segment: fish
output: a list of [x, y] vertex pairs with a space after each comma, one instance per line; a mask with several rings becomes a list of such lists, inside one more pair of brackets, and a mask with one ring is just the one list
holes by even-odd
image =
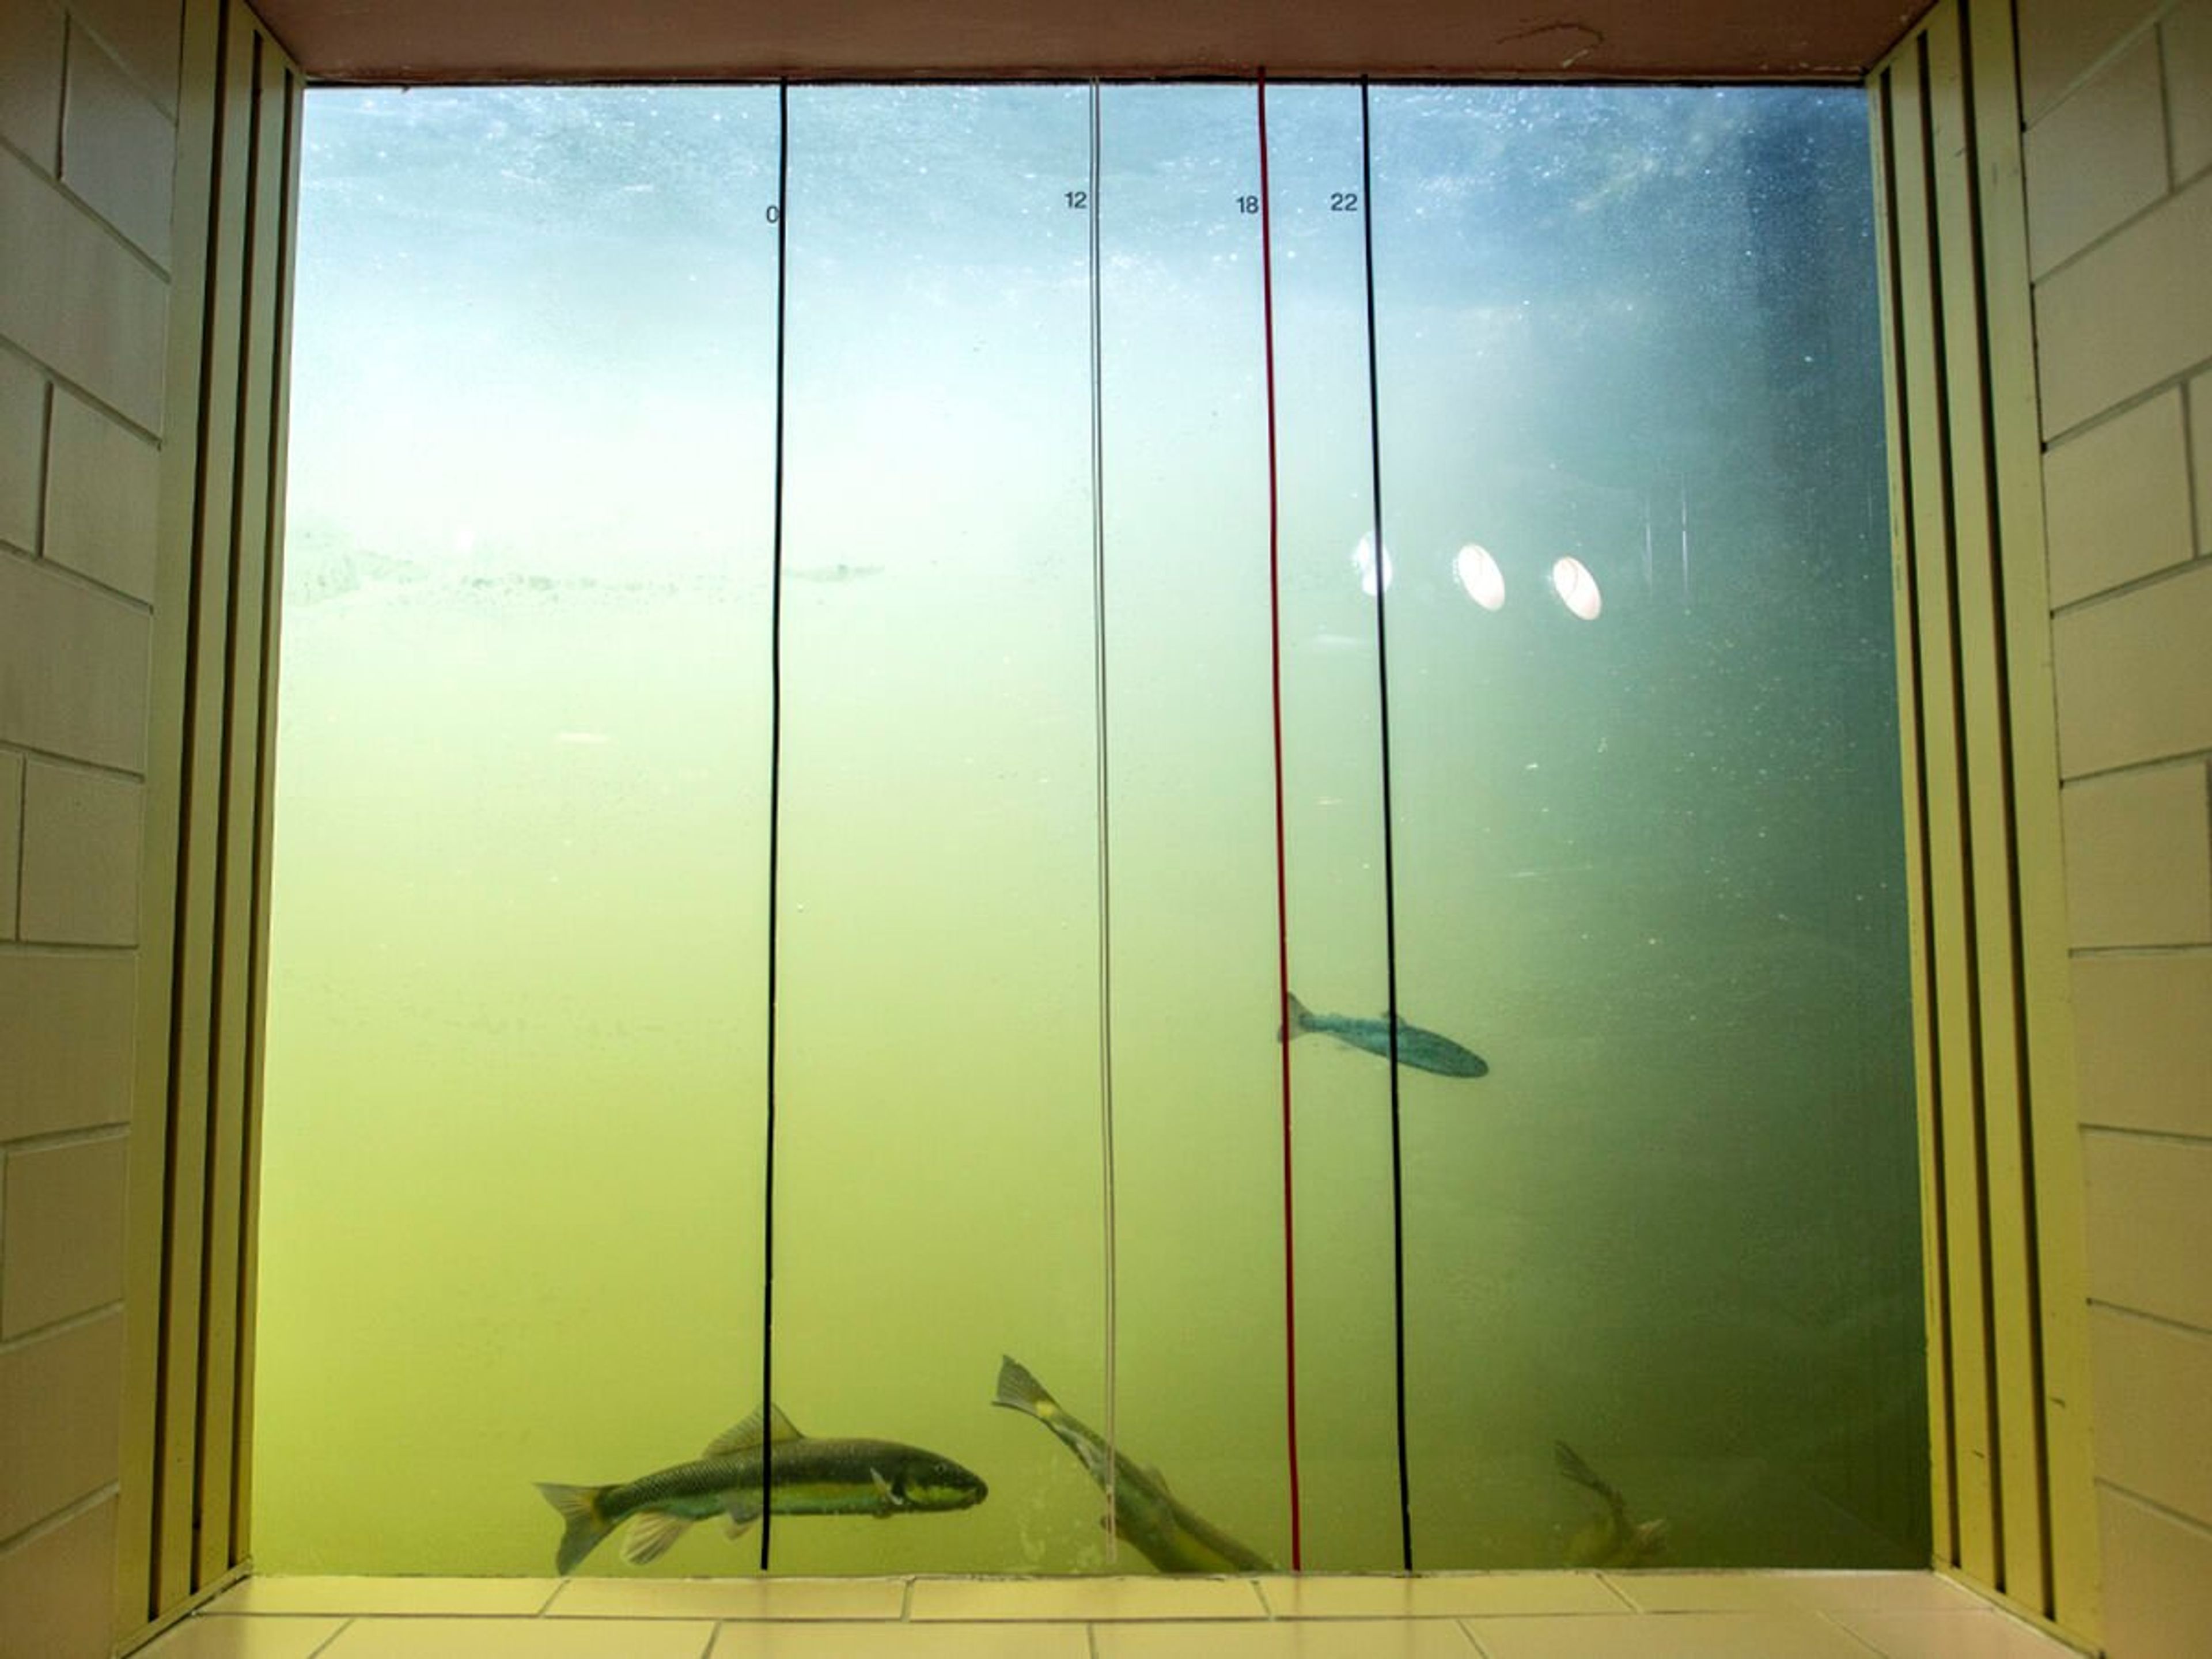
[[[1491, 1069], [1484, 1059], [1447, 1036], [1414, 1025], [1400, 1018], [1396, 1020], [1397, 1060], [1406, 1066], [1445, 1077], [1480, 1078]], [[1371, 1018], [1313, 1012], [1292, 993], [1286, 995], [1291, 1036], [1319, 1034], [1334, 1036], [1353, 1048], [1388, 1059], [1391, 1054], [1390, 1023], [1388, 1015]]]
[[694, 1522], [724, 1515], [729, 1536], [739, 1536], [763, 1513], [763, 1465], [767, 1463], [776, 1515], [864, 1515], [884, 1517], [898, 1513], [959, 1510], [982, 1503], [988, 1491], [983, 1480], [950, 1458], [909, 1445], [878, 1439], [808, 1438], [780, 1410], [769, 1405], [709, 1443], [701, 1457], [612, 1486], [535, 1484], [566, 1524], [556, 1553], [556, 1571], [567, 1576], [625, 1519], [629, 1522], [621, 1555], [630, 1565], [643, 1565], [660, 1557]]
[[1564, 1441], [1554, 1441], [1555, 1457], [1560, 1474], [1598, 1495], [1606, 1509], [1578, 1528], [1568, 1544], [1568, 1565], [1585, 1568], [1632, 1568], [1650, 1564], [1663, 1553], [1670, 1524], [1663, 1518], [1632, 1523], [1623, 1495]]
[[1172, 1495], [1158, 1471], [1143, 1469], [1116, 1450], [1111, 1457], [1112, 1483], [1109, 1486], [1109, 1450], [1101, 1436], [1066, 1413], [1030, 1371], [1011, 1357], [1003, 1357], [993, 1403], [1036, 1417], [1073, 1452], [1092, 1480], [1112, 1496], [1111, 1525], [1163, 1573], [1273, 1573], [1274, 1566], [1256, 1552], [1203, 1519]]

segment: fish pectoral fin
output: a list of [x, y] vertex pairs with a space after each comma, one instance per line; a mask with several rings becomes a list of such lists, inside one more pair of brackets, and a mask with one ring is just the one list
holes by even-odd
[[778, 1408], [771, 1405], [757, 1410], [709, 1443], [702, 1455], [713, 1458], [759, 1447], [765, 1443], [781, 1443], [805, 1437]]
[[621, 1551], [623, 1560], [631, 1565], [645, 1565], [664, 1554], [691, 1524], [688, 1518], [663, 1510], [641, 1510], [631, 1518]]
[[1169, 1492], [1169, 1483], [1161, 1470], [1156, 1466], [1149, 1466], [1143, 1470], [1144, 1474], [1158, 1486], [1164, 1493]]
[[888, 1518], [892, 1512], [904, 1506], [902, 1499], [890, 1483], [877, 1470], [871, 1467], [869, 1475], [878, 1506], [875, 1512], [877, 1518]]
[[732, 1540], [742, 1537], [753, 1523], [753, 1517], [749, 1516], [742, 1517], [732, 1512], [725, 1516], [723, 1528], [726, 1536]]

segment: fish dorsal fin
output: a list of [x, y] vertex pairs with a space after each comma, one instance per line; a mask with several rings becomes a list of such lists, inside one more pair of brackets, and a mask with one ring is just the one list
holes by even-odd
[[1169, 1484], [1161, 1470], [1156, 1466], [1150, 1466], [1144, 1468], [1143, 1472], [1150, 1480], [1155, 1483], [1163, 1493], [1170, 1492]]
[[665, 1553], [690, 1526], [690, 1521], [683, 1516], [656, 1510], [643, 1510], [634, 1516], [629, 1525], [621, 1551], [623, 1560], [631, 1565], [642, 1565], [653, 1561]]
[[783, 1443], [805, 1437], [777, 1407], [770, 1406], [752, 1414], [709, 1443], [702, 1455], [708, 1457], [722, 1456], [759, 1447], [765, 1442]]

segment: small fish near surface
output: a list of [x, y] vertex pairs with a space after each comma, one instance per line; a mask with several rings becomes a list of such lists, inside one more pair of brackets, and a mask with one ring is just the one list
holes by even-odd
[[1632, 1523], [1623, 1496], [1564, 1441], [1554, 1441], [1555, 1461], [1562, 1475], [1598, 1495], [1606, 1508], [1579, 1528], [1568, 1544], [1568, 1565], [1583, 1568], [1632, 1568], [1649, 1565], [1664, 1552], [1669, 1524], [1664, 1518]]
[[795, 1429], [780, 1410], [769, 1406], [711, 1442], [699, 1459], [659, 1469], [629, 1482], [599, 1486], [536, 1483], [567, 1524], [555, 1557], [557, 1572], [568, 1574], [619, 1524], [630, 1522], [621, 1553], [627, 1563], [641, 1565], [660, 1556], [696, 1522], [723, 1515], [731, 1537], [740, 1534], [763, 1514], [764, 1465], [775, 1515], [889, 1515], [960, 1510], [982, 1502], [988, 1489], [980, 1477], [949, 1458], [910, 1445], [876, 1439], [809, 1438]]
[[1003, 1358], [993, 1404], [1024, 1413], [1039, 1419], [1074, 1453], [1095, 1482], [1112, 1494], [1114, 1527], [1162, 1571], [1210, 1574], [1272, 1572], [1273, 1565], [1255, 1551], [1204, 1520], [1174, 1497], [1158, 1472], [1143, 1470], [1118, 1451], [1111, 1458], [1112, 1484], [1109, 1485], [1109, 1450], [1102, 1437], [1066, 1412], [1027, 1369], [1008, 1356]]
[[[1396, 1020], [1397, 1060], [1405, 1066], [1445, 1077], [1480, 1078], [1491, 1069], [1484, 1059], [1447, 1036], [1412, 1024], [1401, 1017]], [[1389, 1017], [1365, 1018], [1313, 1012], [1293, 994], [1287, 996], [1291, 1037], [1313, 1034], [1330, 1036], [1354, 1048], [1388, 1059], [1391, 1054], [1391, 1027]]]

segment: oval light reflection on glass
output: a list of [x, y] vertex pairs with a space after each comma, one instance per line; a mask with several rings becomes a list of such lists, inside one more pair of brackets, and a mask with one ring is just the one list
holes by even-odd
[[1455, 580], [1471, 599], [1486, 611], [1495, 611], [1502, 608], [1506, 592], [1502, 570], [1492, 556], [1481, 545], [1471, 543], [1462, 547], [1455, 556], [1453, 567]]
[[[1370, 532], [1363, 536], [1352, 553], [1352, 562], [1360, 573], [1361, 591], [1369, 598], [1376, 595], [1375, 544], [1374, 535]], [[1395, 576], [1393, 563], [1385, 544], [1382, 557], [1382, 584], [1386, 592]]]
[[1595, 620], [1601, 609], [1601, 593], [1595, 578], [1578, 559], [1565, 556], [1556, 562], [1552, 569], [1552, 587], [1571, 614], [1584, 621]]

